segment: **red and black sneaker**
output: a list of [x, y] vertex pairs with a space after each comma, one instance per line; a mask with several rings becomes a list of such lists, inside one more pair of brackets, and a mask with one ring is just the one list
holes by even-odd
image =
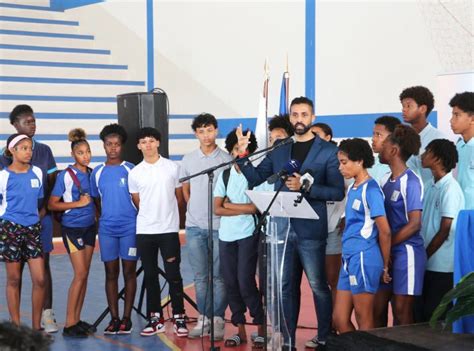
[[158, 313], [152, 312], [150, 315], [149, 322], [141, 332], [140, 335], [143, 336], [150, 336], [165, 332], [164, 320], [160, 315], [160, 313]]
[[185, 320], [185, 316], [184, 314], [182, 315], [174, 315], [174, 333], [179, 337], [184, 337], [188, 336], [188, 331]]
[[129, 317], [125, 317], [121, 320], [119, 330], [117, 334], [130, 334], [133, 329], [132, 327], [132, 323]]
[[119, 331], [121, 322], [120, 319], [116, 318], [112, 318], [107, 327], [104, 331], [104, 334], [109, 335], [114, 335], [118, 333]]

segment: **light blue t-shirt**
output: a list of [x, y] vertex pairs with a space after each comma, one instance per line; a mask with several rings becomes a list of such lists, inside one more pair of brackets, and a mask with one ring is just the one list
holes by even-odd
[[422, 226], [421, 233], [424, 239], [425, 248], [429, 245], [435, 235], [439, 231], [442, 217], [452, 218], [453, 219], [448, 238], [432, 256], [427, 261], [426, 269], [435, 272], [453, 272], [454, 264], [454, 253], [455, 231], [457, 217], [460, 210], [464, 209], [464, 195], [458, 183], [451, 172], [447, 174], [436, 183], [432, 179], [425, 188], [425, 192], [424, 207], [422, 215]]
[[368, 172], [371, 177], [380, 185], [382, 180], [386, 174], [391, 172], [389, 166], [380, 162], [378, 155], [376, 155], [374, 159], [374, 164], [371, 168], [367, 169]]
[[[77, 228], [89, 227], [95, 223], [95, 206], [92, 200], [87, 206], [71, 209], [64, 212], [62, 216], [61, 224], [66, 227]], [[75, 202], [80, 200], [80, 193], [71, 176], [65, 169], [58, 174], [51, 196], [62, 197], [63, 202]], [[69, 166], [76, 175], [81, 185], [83, 192], [90, 194], [90, 173], [85, 173], [72, 166]]]
[[456, 145], [459, 160], [457, 168], [457, 180], [464, 194], [465, 200], [465, 209], [474, 210], [474, 136], [466, 143], [461, 137], [458, 141]]
[[364, 251], [378, 244], [378, 229], [375, 223], [375, 218], [381, 216], [385, 216], [384, 197], [379, 185], [374, 179], [370, 179], [355, 188], [351, 185], [348, 192], [345, 215], [346, 220], [344, 232], [342, 238], [342, 249], [343, 255], [348, 256]]
[[38, 210], [39, 204], [39, 200], [44, 198], [43, 189], [43, 174], [40, 168], [32, 165], [26, 173], [15, 173], [6, 168], [0, 171], [0, 218], [24, 226], [28, 226], [36, 224], [40, 220]]
[[407, 162], [407, 166], [418, 175], [421, 177], [425, 188], [429, 181], [433, 179], [433, 177], [430, 168], [422, 168], [421, 156], [424, 152], [427, 146], [432, 140], [439, 139], [447, 139], [447, 137], [444, 133], [428, 123], [425, 127], [419, 134], [421, 142], [421, 147], [418, 155], [412, 155]]
[[[222, 216], [221, 218], [219, 232], [219, 239], [223, 241], [230, 242], [235, 241], [249, 237], [252, 235], [255, 228], [255, 223], [253, 215], [239, 215], [237, 216]], [[248, 188], [248, 183], [244, 175], [236, 171], [235, 167], [231, 167], [230, 176], [226, 190], [223, 180], [223, 172], [219, 175], [214, 192], [214, 197], [227, 197], [230, 202], [237, 204], [248, 204], [251, 202], [245, 192]]]
[[[408, 224], [409, 220], [408, 214], [413, 211], [422, 211], [423, 207], [423, 186], [421, 178], [415, 174], [412, 170], [408, 169], [395, 179], [391, 179], [391, 173], [384, 177], [381, 184], [385, 199], [385, 208], [392, 235], [398, 233], [404, 226]], [[423, 247], [423, 239], [419, 231], [404, 241], [391, 248], [393, 249], [408, 244]]]
[[101, 198], [101, 216], [99, 220], [99, 235], [123, 235], [136, 233], [136, 221], [137, 211], [132, 201], [128, 185], [128, 176], [130, 171], [135, 165], [125, 161], [118, 165], [109, 165], [101, 164], [94, 169], [91, 175], [91, 196], [97, 198]]

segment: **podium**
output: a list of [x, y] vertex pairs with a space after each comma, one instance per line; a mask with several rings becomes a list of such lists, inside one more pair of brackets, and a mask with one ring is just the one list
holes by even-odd
[[[263, 215], [261, 221], [267, 221], [266, 231], [262, 231], [266, 237], [261, 242], [265, 243], [262, 251], [264, 259], [260, 261], [260, 274], [264, 276], [260, 280], [265, 286], [260, 288], [264, 291], [265, 309], [267, 321], [267, 325], [271, 325], [272, 334], [269, 338], [267, 345], [269, 350], [281, 350], [284, 344], [283, 335], [290, 335], [289, 334], [283, 311], [282, 290], [282, 277], [283, 267], [285, 263], [283, 259], [289, 232], [290, 218], [319, 219], [318, 215], [304, 198], [301, 201], [301, 194], [297, 192], [263, 191], [248, 190], [246, 192], [249, 198]], [[266, 272], [266, 267], [269, 267], [269, 273]], [[266, 273], [261, 273], [263, 268]], [[295, 343], [290, 340], [291, 344]]]

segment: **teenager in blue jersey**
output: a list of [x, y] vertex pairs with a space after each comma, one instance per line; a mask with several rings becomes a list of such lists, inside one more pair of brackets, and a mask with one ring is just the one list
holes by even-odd
[[60, 172], [57, 177], [56, 182], [50, 197], [48, 205], [49, 209], [55, 211], [64, 211], [61, 220], [61, 230], [63, 241], [73, 266], [74, 274], [68, 293], [66, 320], [63, 332], [63, 336], [78, 337], [85, 337], [96, 329], [88, 323], [80, 320], [80, 315], [86, 292], [88, 275], [95, 243], [96, 228], [95, 221], [95, 207], [90, 196], [90, 172], [88, 167], [91, 157], [91, 152], [84, 130], [79, 128], [69, 131], [69, 139], [71, 143], [71, 154], [75, 161], [73, 165], [69, 166], [77, 179], [80, 183], [81, 189], [75, 184], [73, 177], [67, 169]]
[[43, 175], [40, 168], [30, 165], [32, 154], [32, 140], [25, 134], [12, 134], [7, 141], [7, 155], [12, 158], [12, 163], [0, 171], [0, 254], [5, 262], [7, 279], [6, 286], [6, 296], [11, 322], [18, 326], [20, 325], [20, 294], [21, 268], [22, 262], [27, 262], [32, 280], [32, 327], [37, 330], [41, 329], [41, 312], [43, 307], [45, 288], [45, 272], [42, 245], [40, 237], [41, 226], [38, 208], [43, 197]]
[[426, 255], [423, 238], [420, 233], [423, 204], [423, 184], [421, 178], [408, 168], [406, 162], [413, 155], [417, 155], [421, 146], [420, 137], [414, 129], [407, 125], [399, 125], [387, 138], [379, 155], [382, 164], [388, 164], [391, 172], [384, 176], [381, 181], [381, 185], [385, 198], [385, 208], [392, 235], [391, 244], [391, 261], [390, 274], [393, 281], [389, 284], [382, 284], [376, 296], [375, 315], [377, 327], [387, 326], [387, 306], [393, 295], [393, 305], [394, 325], [414, 324], [414, 308], [415, 296], [422, 295], [423, 280], [426, 262]]
[[[21, 104], [14, 107], [9, 116], [10, 124], [16, 129], [17, 133], [27, 135], [32, 141], [32, 156], [29, 163], [41, 169], [43, 174], [43, 181], [44, 197], [40, 206], [39, 212], [41, 223], [41, 239], [43, 251], [43, 260], [45, 267], [45, 292], [43, 309], [41, 321], [41, 326], [49, 333], [57, 332], [58, 328], [52, 307], [53, 303], [52, 282], [51, 270], [49, 262], [50, 254], [53, 249], [53, 223], [51, 214], [47, 210], [47, 204], [50, 192], [53, 186], [57, 169], [56, 163], [51, 150], [49, 146], [40, 142], [34, 138], [36, 131], [36, 118], [30, 105]], [[0, 153], [0, 168], [7, 168], [12, 162], [12, 158], [5, 152]], [[21, 293], [21, 277], [20, 279], [20, 295]], [[22, 272], [24, 265], [22, 264]]]
[[[93, 170], [91, 177], [91, 196], [95, 198], [97, 206], [100, 210], [101, 214], [99, 221], [99, 239], [101, 258], [105, 265], [106, 277], [106, 292], [108, 304], [112, 319], [103, 334], [130, 334], [132, 329], [131, 315], [136, 289], [136, 264], [137, 260], [136, 237], [136, 221], [137, 211], [132, 202], [128, 186], [128, 175], [134, 165], [121, 159], [121, 153], [122, 146], [127, 140], [127, 134], [124, 128], [117, 124], [111, 124], [104, 127], [99, 135], [103, 142], [107, 158], [105, 163], [98, 166]], [[118, 297], [118, 281], [120, 270], [120, 260], [122, 265], [125, 288], [125, 305], [122, 319], [119, 318]]]
[[388, 284], [391, 278], [388, 273], [388, 268], [390, 252], [390, 228], [386, 216], [384, 205], [384, 196], [377, 182], [369, 176], [367, 169], [373, 165], [374, 157], [367, 141], [358, 138], [343, 140], [339, 146], [338, 157], [340, 164], [339, 168], [342, 175], [347, 179], [354, 178], [354, 183], [349, 187], [345, 213], [346, 222], [342, 240], [342, 262], [333, 314], [334, 325], [339, 332], [343, 333], [356, 330], [351, 321], [352, 310], [355, 310], [356, 319], [360, 330], [366, 330], [374, 328], [374, 301], [381, 279]]

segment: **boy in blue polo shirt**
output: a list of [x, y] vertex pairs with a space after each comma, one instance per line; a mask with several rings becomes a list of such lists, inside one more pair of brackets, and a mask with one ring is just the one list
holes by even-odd
[[421, 158], [423, 167], [431, 170], [434, 178], [426, 185], [421, 231], [424, 241], [428, 258], [424, 280], [422, 300], [423, 310], [420, 318], [424, 321], [428, 321], [444, 295], [453, 287], [454, 249], [456, 218], [460, 210], [464, 209], [464, 196], [461, 188], [450, 171], [455, 168], [458, 156], [454, 143], [446, 139], [438, 139], [430, 142]]
[[457, 171], [457, 179], [463, 191], [465, 198], [465, 209], [474, 210], [474, 92], [463, 92], [455, 95], [449, 103], [452, 108], [452, 116], [450, 122], [453, 132], [461, 136], [456, 144], [459, 160]]
[[[256, 212], [256, 207], [250, 201], [245, 192], [248, 188], [248, 182], [236, 164], [220, 174], [214, 192], [215, 215], [222, 216], [219, 231], [219, 249], [222, 275], [224, 279], [229, 304], [232, 314], [231, 321], [234, 326], [238, 327], [238, 333], [225, 340], [225, 347], [235, 347], [247, 341], [245, 326], [245, 313], [248, 308], [253, 319], [253, 323], [259, 326], [258, 335], [254, 340], [255, 346], [263, 346], [263, 330], [264, 316], [261, 297], [256, 285], [255, 277], [258, 254], [258, 235], [253, 235], [255, 228], [255, 220], [253, 216]], [[235, 159], [238, 154], [238, 141], [235, 128], [226, 136], [225, 147]], [[258, 146], [253, 132], [250, 137], [248, 148], [250, 153], [254, 152]]]

